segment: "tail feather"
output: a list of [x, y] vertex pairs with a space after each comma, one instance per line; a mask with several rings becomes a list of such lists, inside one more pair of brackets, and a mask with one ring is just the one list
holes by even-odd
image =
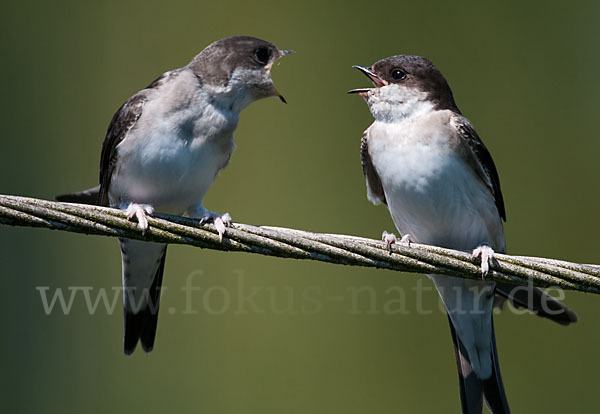
[[142, 348], [146, 353], [151, 352], [154, 346], [158, 321], [158, 317], [160, 301], [160, 296], [165, 264], [166, 254], [166, 246], [148, 295], [148, 306], [136, 313], [125, 309], [124, 312], [124, 354], [131, 355], [134, 351], [137, 345], [138, 341], [141, 342]]
[[[166, 255], [166, 247], [165, 249], [157, 273], [151, 288], [151, 300], [153, 305], [148, 307], [148, 311], [144, 320], [144, 323], [140, 337], [140, 341], [143, 349], [147, 353], [151, 352], [154, 346], [156, 335], [158, 320], [158, 315], [160, 300], [160, 295], [164, 271]], [[153, 307], [154, 311], [151, 310]]]
[[135, 313], [125, 310], [124, 313], [124, 353], [127, 355], [131, 355], [134, 351], [136, 347], [142, 331], [142, 327], [144, 326], [144, 320], [146, 316], [146, 310], [143, 310], [137, 313]]
[[494, 329], [493, 324], [493, 318], [492, 321], [492, 342], [493, 358], [492, 375], [487, 379], [483, 381], [484, 395], [488, 407], [492, 413], [510, 413], [510, 411], [501, 376]]
[[501, 377], [497, 353], [495, 338], [492, 325], [492, 337], [493, 359], [492, 374], [489, 379], [481, 380], [475, 373], [467, 352], [460, 338], [457, 334], [451, 319], [448, 316], [457, 364], [461, 403], [463, 414], [482, 414], [484, 400], [493, 414], [509, 414], [510, 412]]
[[505, 301], [509, 301], [515, 308], [526, 308], [537, 315], [551, 320], [562, 325], [567, 325], [578, 322], [577, 315], [566, 306], [556, 299], [539, 288], [519, 286], [503, 283], [496, 283], [496, 295], [499, 299], [499, 306], [501, 307]]
[[58, 201], [73, 203], [85, 204], [92, 205], [98, 205], [98, 198], [100, 190], [100, 185], [89, 189], [74, 193], [59, 195], [54, 198]]

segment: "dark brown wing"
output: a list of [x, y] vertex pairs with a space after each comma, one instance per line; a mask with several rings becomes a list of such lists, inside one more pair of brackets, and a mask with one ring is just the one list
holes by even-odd
[[148, 87], [134, 95], [120, 107], [113, 117], [109, 125], [105, 139], [102, 146], [100, 166], [100, 190], [98, 196], [98, 205], [109, 206], [108, 190], [113, 172], [116, 164], [118, 160], [116, 148], [120, 142], [122, 142], [135, 125], [141, 115], [150, 90], [160, 87], [167, 79], [173, 77], [181, 70], [177, 69], [163, 74], [149, 85]]
[[361, 160], [363, 172], [366, 178], [367, 186], [367, 195], [369, 200], [375, 204], [383, 203], [387, 204], [382, 184], [379, 176], [373, 165], [368, 148], [368, 130], [363, 133], [361, 140]]
[[140, 92], [132, 97], [124, 104], [119, 109], [115, 114], [110, 122], [106, 137], [103, 143], [101, 156], [100, 171], [100, 189], [98, 197], [98, 205], [108, 206], [108, 190], [112, 174], [117, 161], [117, 156], [116, 147], [126, 136], [128, 132], [132, 129], [142, 113], [143, 106], [146, 100], [144, 94]]
[[497, 170], [490, 154], [470, 122], [465, 118], [458, 114], [453, 116], [453, 122], [459, 135], [464, 139], [481, 168], [476, 169], [482, 176], [483, 181], [489, 186], [490, 190], [494, 197], [496, 207], [501, 218], [506, 222], [506, 213]]

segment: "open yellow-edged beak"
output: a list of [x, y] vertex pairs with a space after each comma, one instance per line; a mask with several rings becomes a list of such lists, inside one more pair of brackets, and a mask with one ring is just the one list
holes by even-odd
[[297, 53], [293, 50], [280, 50], [280, 54], [279, 58], [280, 58], [289, 54]]
[[[353, 67], [359, 70], [367, 76], [372, 82], [376, 88], [378, 88], [389, 85], [388, 82], [382, 79], [370, 69], [370, 68], [358, 65], [354, 65]], [[351, 94], [358, 94], [362, 97], [366, 99], [368, 92], [373, 88], [360, 88], [358, 89], [353, 89], [347, 92]]]
[[[274, 63], [281, 58], [289, 54], [297, 53], [295, 51], [291, 50], [280, 50], [279, 52], [279, 56], [276, 57], [270, 64], [266, 66], [266, 70], [269, 71], [271, 70]], [[280, 99], [283, 103], [287, 104], [287, 102], [285, 98], [275, 89], [274, 92], [274, 96], [275, 96]]]
[[275, 96], [280, 99], [283, 103], [287, 104], [287, 102], [285, 98], [277, 91], [277, 90], [276, 88], [274, 91], [274, 96]]

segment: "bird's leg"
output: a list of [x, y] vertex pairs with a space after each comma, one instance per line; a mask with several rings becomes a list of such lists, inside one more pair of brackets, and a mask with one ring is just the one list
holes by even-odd
[[154, 208], [148, 204], [143, 204], [131, 203], [126, 207], [125, 211], [129, 220], [135, 217], [142, 232], [143, 235], [148, 228], [147, 216], [151, 216], [154, 212]]
[[[385, 242], [390, 254], [392, 253], [391, 246], [393, 244], [397, 242], [398, 241], [396, 236], [392, 233], [387, 233], [389, 232], [385, 231], [382, 234], [382, 240]], [[411, 240], [410, 239], [410, 234], [406, 234], [401, 237], [400, 242], [400, 243], [405, 244], [410, 247]]]
[[200, 218], [199, 225], [202, 225], [208, 223], [213, 223], [218, 231], [220, 241], [222, 241], [225, 230], [231, 223], [231, 216], [227, 213], [221, 215], [217, 213], [212, 212], [206, 209], [201, 205], [192, 209], [187, 213], [193, 218]]
[[395, 234], [384, 231], [382, 234], [382, 239], [385, 243], [390, 255], [392, 254], [391, 245], [397, 242], [397, 238], [396, 238]]
[[494, 259], [494, 251], [489, 245], [484, 243], [479, 246], [473, 250], [472, 255], [472, 259], [475, 260], [479, 258], [481, 263], [481, 267], [482, 279], [488, 274], [490, 265]]
[[404, 234], [401, 238], [400, 243], [406, 244], [409, 248], [411, 243], [410, 237], [410, 234]]

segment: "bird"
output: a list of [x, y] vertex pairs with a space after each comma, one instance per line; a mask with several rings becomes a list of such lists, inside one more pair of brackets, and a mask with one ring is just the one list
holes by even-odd
[[[57, 196], [58, 201], [109, 206], [126, 211], [129, 219], [136, 221], [142, 234], [148, 229], [148, 217], [157, 212], [181, 215], [185, 213], [201, 223], [214, 222], [221, 238], [231, 220], [230, 214], [218, 214], [203, 208], [203, 198], [214, 181], [218, 172], [227, 166], [235, 146], [233, 136], [242, 110], [253, 102], [263, 98], [277, 97], [286, 104], [285, 99], [274, 86], [270, 72], [275, 61], [294, 51], [279, 49], [271, 42], [248, 36], [232, 36], [215, 41], [206, 47], [185, 66], [162, 74], [146, 88], [136, 93], [119, 108], [111, 120], [102, 146], [99, 177], [100, 185], [81, 192]], [[139, 341], [145, 353], [152, 351], [155, 343], [160, 295], [166, 256], [166, 244], [120, 238], [124, 310], [124, 353], [131, 356]]]
[[[493, 306], [501, 307], [506, 301], [563, 325], [568, 325], [577, 321], [577, 315], [560, 302], [541, 290], [533, 287], [526, 288], [485, 280], [496, 251], [503, 254], [506, 250], [503, 226], [506, 214], [498, 173], [492, 157], [469, 120], [462, 115], [455, 102], [451, 89], [442, 73], [427, 58], [411, 55], [396, 55], [376, 61], [371, 67], [353, 65], [373, 82], [373, 88], [354, 89], [347, 92], [360, 95], [367, 103], [374, 120], [361, 137], [361, 164], [366, 179], [367, 197], [374, 205], [386, 205], [403, 242], [428, 244], [472, 252], [474, 262], [480, 261], [481, 281], [433, 274], [429, 274], [446, 308], [457, 363], [462, 413], [483, 413], [484, 402], [494, 414], [511, 412], [500, 373], [493, 321]], [[388, 245], [397, 241], [395, 235], [384, 232], [382, 237]]]

